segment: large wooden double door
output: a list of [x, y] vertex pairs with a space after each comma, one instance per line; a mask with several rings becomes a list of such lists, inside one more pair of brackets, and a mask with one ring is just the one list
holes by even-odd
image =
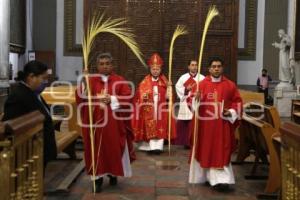
[[[202, 65], [202, 73], [207, 75], [207, 70], [208, 60], [210, 56], [219, 56], [223, 58], [225, 62], [225, 73], [232, 80], [236, 81], [237, 61], [237, 35], [238, 13], [238, 0], [140, 0], [85, 0], [84, 18], [86, 25], [87, 20], [92, 14], [105, 12], [107, 17], [124, 17], [128, 19], [128, 27], [133, 29], [136, 35], [136, 39], [140, 46], [146, 60], [150, 57], [153, 52], [158, 52], [163, 58], [165, 62], [164, 73], [167, 74], [168, 70], [168, 64], [169, 48], [172, 35], [177, 25], [185, 25], [190, 33], [177, 39], [175, 46], [173, 62], [173, 72], [172, 79], [175, 83], [180, 76], [187, 71], [188, 61], [193, 58], [198, 60], [201, 37], [208, 9], [211, 4], [216, 5], [220, 13], [220, 17], [216, 18], [210, 26], [206, 41]], [[113, 36], [104, 34], [98, 36], [95, 47], [91, 56], [91, 62], [94, 63], [97, 53], [107, 51], [111, 52], [115, 60], [116, 72], [124, 76], [128, 80], [138, 83], [148, 73], [148, 69], [144, 68], [126, 46], [120, 40]]]

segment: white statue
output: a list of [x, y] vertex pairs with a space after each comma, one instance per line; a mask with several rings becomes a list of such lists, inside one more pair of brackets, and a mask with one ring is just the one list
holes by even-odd
[[291, 40], [290, 36], [285, 33], [283, 29], [278, 30], [279, 39], [281, 39], [280, 43], [275, 42], [271, 45], [279, 49], [279, 79], [281, 82], [281, 84], [290, 85], [293, 83], [294, 79], [294, 68], [292, 56], [290, 56], [291, 45]]

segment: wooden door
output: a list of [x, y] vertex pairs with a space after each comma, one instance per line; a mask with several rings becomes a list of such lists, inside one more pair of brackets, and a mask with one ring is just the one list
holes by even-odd
[[52, 83], [56, 78], [56, 71], [55, 62], [56, 58], [55, 56], [55, 52], [51, 51], [35, 51], [35, 60], [42, 62], [47, 65], [48, 69], [49, 79], [49, 83]]
[[[219, 56], [223, 58], [225, 62], [225, 74], [234, 81], [236, 81], [237, 61], [237, 43], [238, 5], [238, 0], [182, 0], [180, 1], [168, 0], [85, 0], [85, 25], [89, 16], [96, 11], [101, 13], [105, 10], [107, 16], [112, 17], [126, 17], [129, 21], [127, 26], [134, 29], [137, 41], [139, 44], [146, 60], [150, 57], [152, 53], [157, 52], [163, 57], [165, 64], [163, 72], [167, 75], [168, 69], [168, 61], [170, 40], [175, 29], [178, 24], [186, 25], [190, 34], [181, 37], [176, 41], [173, 62], [173, 72], [172, 79], [175, 83], [180, 76], [187, 71], [187, 64], [190, 59], [198, 59], [201, 38], [204, 25], [209, 6], [214, 3], [220, 12], [220, 17], [216, 18], [212, 23], [209, 30], [206, 41], [202, 65], [202, 73], [207, 74], [208, 59], [212, 56]], [[148, 73], [148, 69], [144, 68], [134, 56], [119, 39], [109, 35], [103, 35], [97, 38], [96, 44], [91, 57], [91, 62], [94, 63], [96, 55], [100, 52], [107, 51], [111, 52], [115, 60], [116, 72], [122, 75], [128, 80], [139, 83], [144, 76]]]

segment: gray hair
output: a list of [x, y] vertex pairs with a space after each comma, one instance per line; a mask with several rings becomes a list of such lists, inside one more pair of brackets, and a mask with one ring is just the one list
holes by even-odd
[[278, 32], [280, 34], [285, 35], [285, 31], [283, 29], [279, 29]]
[[98, 63], [100, 59], [108, 58], [110, 61], [111, 63], [113, 61], [113, 57], [112, 57], [111, 53], [107, 52], [106, 53], [102, 53], [97, 56], [97, 60], [96, 60]]

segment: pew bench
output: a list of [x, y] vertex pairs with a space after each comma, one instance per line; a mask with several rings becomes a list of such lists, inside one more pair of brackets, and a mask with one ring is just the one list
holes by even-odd
[[0, 184], [0, 192], [1, 196], [0, 199], [43, 199], [43, 182], [44, 178], [43, 173], [43, 141], [42, 137], [44, 116], [39, 111], [35, 111], [24, 115], [4, 122], [0, 122], [0, 175], [1, 179]]
[[273, 126], [278, 131], [281, 124], [281, 122], [279, 114], [276, 108], [276, 107], [263, 104], [261, 104], [254, 102], [250, 102], [245, 105], [247, 105], [246, 108], [247, 109], [246, 114], [247, 114], [253, 117], [261, 117], [261, 121], [262, 120], [268, 123]]
[[[80, 134], [76, 131], [60, 131], [56, 130], [55, 132], [55, 136], [57, 148], [57, 153], [66, 153], [70, 158], [71, 159], [77, 159], [75, 144], [76, 146], [76, 141], [80, 136]], [[80, 158], [79, 157], [79, 162], [62, 180], [58, 185], [58, 186], [52, 189], [47, 189], [45, 193], [49, 195], [58, 193], [62, 193], [66, 194], [69, 192], [69, 188], [70, 186], [76, 179], [84, 169], [85, 165], [84, 161]], [[60, 126], [58, 126], [59, 130]]]
[[[77, 107], [75, 99], [75, 92], [76, 86], [62, 85], [55, 87], [48, 87], [43, 91], [42, 95], [48, 105], [58, 106], [62, 106], [64, 111], [63, 110], [63, 115], [69, 119], [64, 119], [59, 115], [57, 120], [62, 120], [67, 121], [68, 126], [66, 131], [60, 129], [60, 123], [56, 127], [56, 136], [57, 148], [58, 152], [63, 152], [68, 154], [71, 159], [76, 158], [75, 149], [75, 143], [77, 138], [80, 138], [81, 134], [81, 128], [78, 124], [77, 119]], [[69, 187], [72, 183], [84, 169], [85, 165], [84, 161], [80, 158], [81, 160], [76, 166], [61, 182], [54, 190], [50, 191], [48, 189], [47, 193], [56, 193], [58, 192], [67, 193]], [[53, 117], [56, 119], [56, 116]]]
[[71, 159], [76, 159], [76, 150], [75, 148], [76, 140], [80, 135], [78, 132], [74, 131], [67, 132], [55, 131], [55, 136], [57, 147], [57, 152], [59, 153], [63, 152], [67, 154]]
[[[273, 144], [273, 136], [278, 134], [278, 131], [272, 126], [268, 123], [245, 114], [244, 113], [242, 120], [243, 122], [248, 124], [248, 127], [252, 130], [252, 134], [253, 140], [256, 144], [255, 147], [255, 151], [258, 152], [268, 154], [269, 166], [269, 170], [267, 183], [264, 192], [267, 193], [273, 193], [279, 190], [281, 182], [280, 177], [280, 160]], [[244, 132], [240, 132], [241, 135]], [[263, 145], [265, 144], [266, 146]]]
[[280, 127], [281, 139], [281, 151], [282, 183], [282, 199], [298, 200], [300, 197], [300, 183], [299, 179], [300, 175], [300, 125], [293, 122], [286, 122]]
[[[53, 120], [53, 124], [54, 124], [56, 130], [55, 132], [55, 136], [57, 148], [57, 152], [59, 153], [63, 152], [67, 154], [71, 159], [76, 159], [76, 152], [75, 148], [76, 140], [80, 135], [77, 131], [72, 131], [64, 132], [60, 131], [60, 128], [61, 120]], [[0, 120], [2, 120], [4, 113], [0, 113]]]
[[[278, 131], [281, 124], [280, 118], [277, 110], [274, 106], [270, 106], [253, 102], [248, 102], [245, 106], [245, 111], [246, 115], [253, 117], [260, 120], [268, 123]], [[237, 133], [237, 137], [239, 142], [239, 146], [237, 155], [235, 163], [239, 164], [243, 162], [250, 155], [250, 151], [255, 149], [255, 143], [253, 135], [253, 130], [255, 133], [255, 128], [251, 128], [251, 125], [246, 122], [241, 121], [241, 123], [238, 129]], [[238, 133], [240, 132], [244, 133], [242, 134]], [[264, 146], [266, 145], [262, 144], [260, 144]]]

